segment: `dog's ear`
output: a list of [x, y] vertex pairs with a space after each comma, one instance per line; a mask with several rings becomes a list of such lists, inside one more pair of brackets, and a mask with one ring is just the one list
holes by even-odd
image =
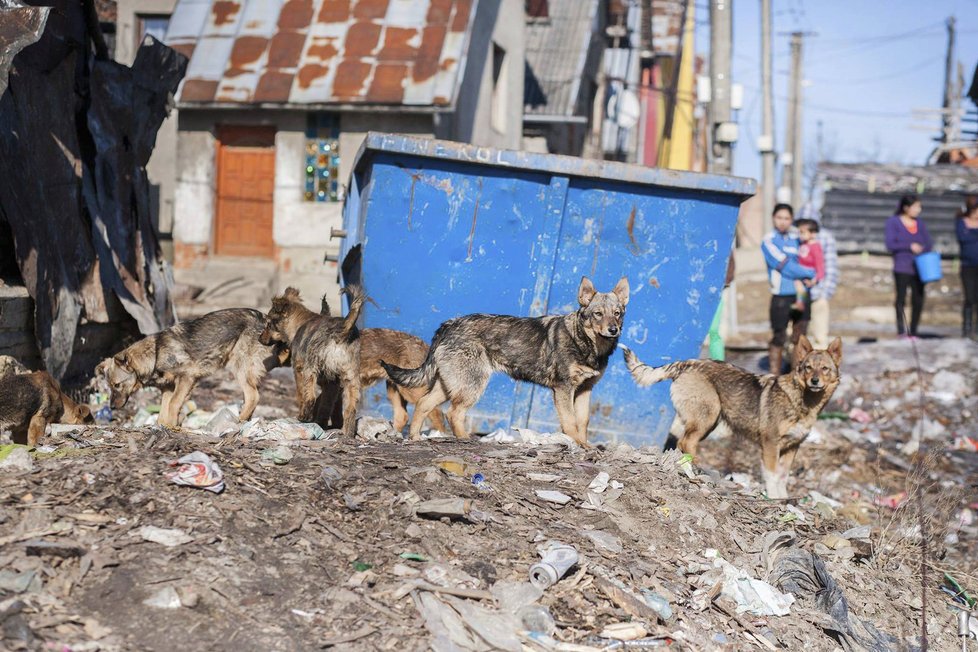
[[96, 366], [94, 371], [97, 376], [105, 377], [107, 374], [109, 366], [113, 363], [113, 358], [106, 358]]
[[581, 307], [587, 307], [597, 293], [591, 281], [586, 277], [582, 277], [578, 292], [578, 300]]
[[829, 345], [826, 350], [832, 358], [837, 366], [841, 365], [842, 355], [842, 338], [836, 337]]
[[89, 423], [93, 421], [93, 416], [90, 407], [87, 405], [79, 405], [77, 411], [77, 417], [80, 423]]
[[299, 300], [299, 290], [291, 286], [287, 287], [282, 296], [287, 299], [292, 299]]
[[326, 316], [331, 316], [331, 309], [329, 304], [327, 300], [327, 295], [324, 293], [321, 299], [321, 315]]
[[623, 307], [628, 305], [630, 289], [627, 277], [621, 277], [612, 291], [618, 298]]
[[795, 354], [794, 356], [798, 363], [799, 363], [813, 351], [813, 347], [806, 335], [802, 334], [799, 339], [795, 347]]

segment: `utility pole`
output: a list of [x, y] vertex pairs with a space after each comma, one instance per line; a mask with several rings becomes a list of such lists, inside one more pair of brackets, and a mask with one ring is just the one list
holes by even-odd
[[794, 31], [791, 35], [791, 79], [789, 93], [787, 133], [785, 149], [791, 155], [786, 157], [783, 173], [783, 184], [790, 189], [790, 201], [796, 210], [800, 207], [802, 196], [803, 163], [802, 112], [802, 55], [803, 33]]
[[763, 104], [762, 133], [758, 140], [758, 148], [762, 155], [762, 222], [765, 233], [772, 228], [772, 213], [774, 204], [775, 180], [775, 170], [773, 128], [773, 104], [771, 42], [771, 0], [761, 0], [761, 53]]
[[942, 122], [943, 122], [942, 137], [945, 144], [955, 141], [960, 139], [960, 127], [958, 111], [959, 99], [954, 76], [954, 71], [956, 19], [952, 15], [947, 21], [948, 41], [946, 59]]
[[732, 174], [732, 145], [737, 139], [737, 126], [731, 120], [732, 23], [732, 0], [710, 0], [710, 64], [711, 86], [710, 109], [712, 129], [711, 134], [713, 171], [720, 174]]

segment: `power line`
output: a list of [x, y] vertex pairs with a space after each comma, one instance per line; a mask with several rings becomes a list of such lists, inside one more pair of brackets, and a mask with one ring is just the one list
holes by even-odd
[[[856, 79], [820, 78], [806, 77], [806, 80], [836, 85], [859, 84], [873, 83], [879, 81], [883, 81], [900, 77], [913, 72], [920, 70], [943, 60], [945, 55], [937, 55], [907, 67], [902, 67], [898, 70], [886, 75], [877, 75]], [[788, 71], [778, 71], [782, 75], [789, 75]]]

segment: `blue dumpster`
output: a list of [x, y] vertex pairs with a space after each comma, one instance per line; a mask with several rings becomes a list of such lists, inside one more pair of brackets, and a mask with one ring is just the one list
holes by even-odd
[[[475, 312], [528, 316], [568, 313], [577, 309], [577, 289], [582, 276], [589, 276], [600, 291], [609, 291], [622, 275], [628, 276], [632, 291], [621, 340], [650, 365], [697, 357], [719, 301], [741, 202], [755, 192], [754, 180], [650, 168], [619, 163], [480, 147], [416, 137], [369, 133], [357, 156], [344, 209], [345, 237], [341, 246], [341, 282], [362, 283], [370, 299], [361, 325], [405, 330], [429, 341], [440, 322]], [[615, 354], [593, 393], [589, 440], [625, 441], [637, 445], [662, 445], [673, 417], [667, 383], [640, 389], [633, 382], [620, 355]], [[495, 375], [481, 401], [468, 413], [475, 433], [513, 425], [541, 431], [560, 430], [550, 390]], [[383, 390], [375, 389], [365, 397], [363, 413], [391, 418]]]

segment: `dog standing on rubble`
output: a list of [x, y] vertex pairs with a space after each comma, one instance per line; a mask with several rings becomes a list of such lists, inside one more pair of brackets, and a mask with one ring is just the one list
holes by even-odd
[[350, 296], [350, 310], [345, 318], [314, 313], [302, 304], [298, 290], [289, 286], [281, 296], [274, 298], [259, 340], [265, 344], [281, 342], [289, 348], [295, 379], [300, 420], [308, 422], [316, 418], [316, 384], [329, 395], [319, 414], [329, 416], [332, 412], [335, 393], [330, 390], [331, 382], [338, 382], [342, 391], [343, 435], [352, 437], [355, 433], [355, 418], [361, 395], [360, 368], [361, 342], [360, 332], [356, 325], [366, 297], [360, 286], [349, 286], [342, 291]]
[[768, 498], [786, 498], [788, 474], [798, 449], [815, 423], [819, 413], [830, 399], [839, 383], [842, 354], [842, 342], [838, 337], [824, 350], [814, 350], [806, 336], [802, 335], [797, 343], [794, 356], [796, 362], [790, 374], [780, 376], [768, 375], [758, 376], [730, 364], [706, 360], [681, 361], [654, 368], [643, 364], [631, 350], [622, 346], [627, 366], [637, 385], [646, 386], [668, 379], [674, 381], [669, 392], [676, 411], [672, 432], [678, 439], [678, 447], [685, 453], [695, 456], [701, 440], [719, 426], [728, 428], [733, 434], [748, 438], [761, 445], [762, 473]]
[[57, 381], [44, 370], [31, 373], [15, 374], [0, 377], [0, 429], [10, 429], [15, 443], [24, 443], [33, 448], [44, 433], [47, 425], [52, 423], [83, 424], [94, 422], [90, 408], [86, 405], [79, 405], [62, 391]]
[[[389, 379], [381, 364], [381, 360], [387, 360], [396, 365], [409, 368], [421, 365], [428, 351], [428, 345], [420, 338], [405, 332], [382, 328], [365, 328], [360, 330], [361, 349], [360, 356], [360, 383], [362, 391], [382, 380], [386, 380], [386, 392], [393, 411], [393, 429], [399, 433], [408, 422], [407, 404], [415, 404], [426, 392], [426, 388], [408, 388], [399, 386]], [[331, 416], [333, 426], [339, 427], [342, 423], [342, 402], [334, 399], [340, 389], [333, 383], [329, 394], [325, 388], [326, 402], [334, 402], [334, 407]], [[441, 409], [435, 408], [429, 415], [433, 428], [446, 433], [446, 427]], [[329, 305], [324, 295], [321, 304], [321, 315], [332, 315]]]
[[244, 393], [244, 402], [240, 415], [241, 422], [250, 419], [259, 399], [258, 387], [265, 374], [280, 363], [277, 347], [260, 344], [259, 339], [266, 317], [257, 310], [237, 308], [216, 311], [182, 323], [139, 341], [98, 365], [96, 372], [104, 375], [110, 385], [113, 409], [124, 407], [132, 393], [144, 386], [155, 386], [163, 390], [159, 424], [171, 428], [177, 427], [180, 410], [199, 380], [226, 367], [231, 371]]
[[618, 342], [629, 295], [628, 278], [621, 278], [610, 293], [598, 293], [588, 278], [583, 277], [578, 290], [579, 311], [566, 315], [525, 318], [510, 316], [475, 314], [449, 320], [439, 325], [424, 363], [418, 368], [406, 369], [382, 362], [390, 377], [400, 386], [428, 389], [416, 405], [410, 428], [411, 439], [419, 439], [424, 418], [431, 410], [447, 400], [451, 402], [449, 418], [455, 436], [460, 439], [470, 438], [465, 421], [466, 412], [481, 398], [493, 371], [502, 371], [515, 378], [551, 388], [562, 431], [586, 447], [592, 388], [601, 377]]

